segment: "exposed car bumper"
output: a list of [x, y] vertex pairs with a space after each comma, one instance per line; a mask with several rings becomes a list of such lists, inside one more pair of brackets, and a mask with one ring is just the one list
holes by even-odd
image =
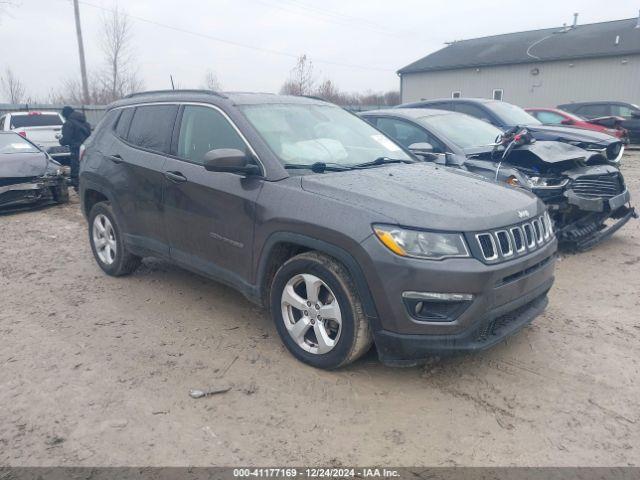
[[[402, 258], [389, 253], [376, 238], [371, 238], [363, 243], [371, 258], [376, 258], [376, 273], [367, 275], [376, 305], [378, 320], [374, 335], [380, 359], [385, 363], [398, 365], [419, 363], [430, 355], [488, 348], [528, 323], [543, 310], [546, 303], [546, 293], [552, 285], [557, 243], [555, 239], [534, 252], [510, 261], [489, 265], [473, 258], [432, 261]], [[443, 309], [436, 303], [425, 303], [421, 307], [442, 313], [439, 319], [434, 317], [426, 318], [416, 313], [417, 304], [407, 302], [406, 293], [412, 294], [426, 292], [445, 294], [459, 294], [470, 299]], [[508, 323], [499, 318], [509, 314], [515, 318]]]
[[66, 188], [66, 177], [61, 176], [46, 176], [33, 179], [20, 183], [0, 186], [0, 211], [13, 210], [44, 203], [54, 201], [54, 195], [52, 189], [59, 188]]
[[[571, 224], [565, 226], [557, 231], [558, 236], [562, 242], [571, 245], [576, 251], [585, 251], [597, 245], [610, 237], [627, 223], [632, 218], [638, 218], [638, 215], [633, 207], [621, 206], [615, 212], [599, 213], [594, 213]], [[611, 218], [617, 220], [612, 224], [607, 226], [604, 222]]]

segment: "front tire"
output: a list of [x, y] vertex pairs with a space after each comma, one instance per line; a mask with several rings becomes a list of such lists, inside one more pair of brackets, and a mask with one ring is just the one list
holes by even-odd
[[92, 207], [89, 217], [89, 239], [94, 256], [98, 264], [103, 271], [109, 275], [114, 276], [121, 276], [130, 274], [140, 265], [141, 258], [130, 253], [124, 243], [122, 233], [111, 206], [108, 202], [99, 202]]
[[59, 204], [65, 204], [69, 202], [69, 196], [68, 187], [66, 181], [62, 181], [58, 186], [53, 188], [52, 191], [53, 197], [55, 202]]
[[370, 327], [354, 284], [346, 268], [333, 258], [319, 252], [305, 252], [286, 261], [275, 274], [270, 291], [270, 303], [272, 315], [281, 339], [289, 351], [298, 359], [314, 367], [325, 369], [334, 369], [350, 364], [369, 350], [373, 341]]

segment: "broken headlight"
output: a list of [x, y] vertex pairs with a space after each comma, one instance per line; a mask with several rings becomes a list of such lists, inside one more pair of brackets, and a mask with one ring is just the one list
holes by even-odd
[[389, 225], [374, 225], [373, 228], [375, 233], [378, 238], [385, 246], [398, 255], [405, 257], [411, 257], [436, 260], [453, 257], [469, 257], [469, 253], [462, 235], [457, 233], [447, 233], [431, 232], [419, 230], [411, 230]]
[[568, 184], [569, 180], [568, 178], [548, 178], [537, 176], [533, 176], [528, 178], [531, 188], [538, 189], [556, 189], [565, 187]]

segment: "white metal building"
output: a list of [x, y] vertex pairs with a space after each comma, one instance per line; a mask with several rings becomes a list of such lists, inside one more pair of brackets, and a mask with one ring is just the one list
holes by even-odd
[[451, 97], [476, 97], [500, 99], [525, 107], [531, 106], [548, 107], [576, 101], [610, 100], [640, 103], [640, 18], [613, 21], [555, 28], [522, 32], [458, 41], [399, 70], [402, 102]]

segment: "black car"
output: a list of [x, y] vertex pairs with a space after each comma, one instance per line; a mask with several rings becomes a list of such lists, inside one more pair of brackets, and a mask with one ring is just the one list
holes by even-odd
[[[392, 138], [416, 154], [430, 161], [463, 169], [488, 178], [532, 191], [548, 205], [557, 230], [558, 239], [566, 246], [580, 250], [586, 249], [607, 238], [624, 225], [636, 212], [629, 206], [630, 196], [621, 173], [616, 166], [610, 165], [600, 153], [587, 151], [576, 146], [554, 141], [527, 141], [526, 129], [505, 134], [495, 126], [464, 114], [440, 110], [422, 109], [396, 109], [363, 112], [361, 116]], [[616, 220], [612, 225], [606, 226], [608, 219]]]
[[557, 108], [576, 114], [588, 119], [612, 116], [625, 118], [620, 125], [628, 131], [630, 143], [640, 143], [640, 107], [632, 103], [611, 101], [598, 101], [596, 102], [581, 102], [559, 105]]
[[530, 133], [538, 140], [558, 141], [578, 146], [587, 150], [601, 152], [612, 163], [619, 163], [625, 149], [622, 141], [609, 135], [570, 127], [545, 125], [521, 108], [503, 101], [485, 99], [465, 98], [458, 98], [454, 99], [446, 99], [423, 101], [401, 105], [396, 108], [424, 108], [446, 110], [467, 114], [490, 123], [504, 131], [520, 126], [526, 126]]
[[12, 211], [50, 203], [65, 203], [69, 201], [67, 179], [60, 164], [51, 158], [48, 154], [26, 139], [14, 132], [0, 132], [0, 212]]

